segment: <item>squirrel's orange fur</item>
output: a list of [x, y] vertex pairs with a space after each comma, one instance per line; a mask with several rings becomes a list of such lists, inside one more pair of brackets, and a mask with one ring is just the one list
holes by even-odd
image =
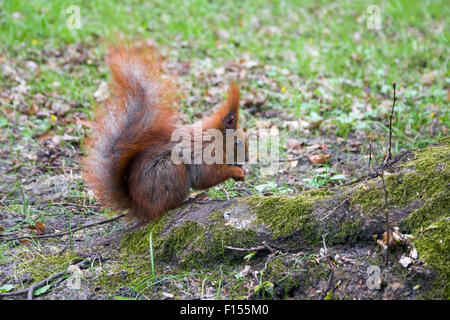
[[[112, 74], [112, 87], [114, 95], [105, 103], [97, 108], [93, 134], [87, 141], [87, 155], [83, 160], [83, 177], [103, 206], [117, 210], [128, 210], [128, 216], [142, 222], [150, 222], [168, 210], [178, 206], [188, 197], [190, 188], [205, 189], [231, 178], [242, 181], [245, 177], [245, 171], [235, 164], [175, 164], [170, 157], [175, 143], [170, 139], [175, 129], [192, 133], [197, 124], [183, 126], [177, 125], [178, 115], [174, 105], [175, 92], [170, 82], [160, 78], [160, 62], [151, 48], [135, 48], [127, 49], [122, 46], [110, 48], [107, 58]], [[239, 108], [239, 90], [233, 82], [229, 88], [226, 100], [219, 109], [200, 122], [203, 132], [209, 129], [219, 129], [226, 141], [225, 129], [239, 129], [237, 124]], [[244, 134], [240, 131], [237, 139], [242, 139], [247, 153], [247, 142]], [[226, 148], [223, 144], [223, 153], [225, 159]]]

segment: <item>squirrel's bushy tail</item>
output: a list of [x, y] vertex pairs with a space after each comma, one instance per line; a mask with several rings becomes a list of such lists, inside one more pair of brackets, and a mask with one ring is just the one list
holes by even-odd
[[83, 162], [83, 176], [89, 188], [93, 190], [96, 197], [104, 206], [114, 209], [126, 209], [130, 207], [127, 179], [127, 169], [131, 161], [138, 153], [153, 146], [157, 147], [169, 140], [174, 129], [177, 115], [174, 105], [174, 91], [170, 81], [160, 79], [160, 63], [152, 47], [126, 49], [123, 45], [110, 48], [107, 60], [110, 66], [112, 77], [111, 89], [114, 95], [103, 104], [97, 107], [95, 123], [91, 137], [86, 140], [87, 156]]

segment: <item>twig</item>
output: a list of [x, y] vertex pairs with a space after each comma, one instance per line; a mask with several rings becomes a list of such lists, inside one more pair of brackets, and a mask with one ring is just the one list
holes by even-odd
[[320, 219], [322, 221], [324, 220], [332, 214], [338, 209], [344, 205], [348, 200], [347, 199], [342, 202], [336, 207], [328, 214]]
[[369, 160], [368, 169], [369, 173], [371, 169], [372, 153], [372, 143], [373, 142], [369, 141]]
[[269, 263], [275, 260], [285, 256], [289, 254], [287, 253], [286, 253], [279, 255], [280, 251], [276, 251], [274, 252], [269, 254], [267, 257], [264, 267], [261, 271], [261, 272], [265, 272], [267, 270]]
[[74, 206], [84, 208], [84, 207], [91, 208], [99, 208], [102, 206], [98, 204], [90, 205], [83, 204], [69, 203], [59, 203], [55, 202], [50, 205], [59, 205], [63, 207], [70, 206]]
[[385, 184], [384, 176], [384, 172], [383, 171], [378, 175], [381, 177], [383, 186], [385, 202], [385, 206], [387, 207], [388, 205], [388, 201], [387, 199], [388, 195], [387, 190]]
[[276, 251], [268, 245], [264, 240], [262, 243], [262, 244], [256, 247], [248, 248], [240, 248], [228, 246], [224, 246], [224, 248], [231, 250], [244, 252], [253, 251], [262, 251], [266, 250], [272, 253]]
[[382, 164], [381, 169], [381, 173], [378, 175], [381, 177], [384, 194], [385, 205], [386, 225], [387, 244], [386, 251], [386, 260], [385, 262], [387, 266], [389, 263], [389, 255], [390, 235], [389, 219], [388, 200], [388, 194], [384, 178], [384, 166], [386, 162], [387, 158], [385, 154], [385, 160], [384, 158]]
[[224, 193], [225, 193], [227, 200], [228, 202], [230, 199], [229, 195], [227, 191], [223, 185], [221, 185], [221, 188]]
[[295, 161], [300, 160], [306, 157], [304, 154], [303, 156], [299, 156], [294, 158], [282, 159], [278, 159], [278, 162], [284, 162]]
[[394, 111], [395, 104], [397, 100], [396, 93], [396, 83], [397, 82], [393, 81], [392, 86], [394, 91], [394, 95], [392, 108], [390, 116], [389, 125], [389, 139], [388, 156], [389, 161], [392, 157], [391, 149], [392, 131], [392, 122]]
[[255, 194], [250, 190], [245, 188], [232, 188], [227, 191], [245, 192], [250, 195], [251, 195]]
[[328, 256], [328, 250], [326, 244], [325, 238], [328, 233], [324, 234], [326, 235], [322, 234], [322, 239], [324, 251], [324, 256]]
[[0, 241], [6, 242], [10, 241], [14, 241], [24, 239], [38, 239], [53, 238], [63, 236], [72, 233], [72, 234], [80, 230], [88, 228], [95, 226], [104, 224], [118, 220], [125, 216], [125, 214], [121, 214], [117, 216], [110, 219], [104, 220], [97, 222], [84, 225], [81, 226], [70, 231], [46, 235], [37, 235], [23, 236], [12, 238], [0, 239]]

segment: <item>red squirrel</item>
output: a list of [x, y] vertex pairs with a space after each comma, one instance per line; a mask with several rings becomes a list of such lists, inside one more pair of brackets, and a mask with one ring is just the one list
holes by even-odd
[[[86, 140], [87, 155], [83, 160], [83, 178], [96, 197], [103, 206], [115, 210], [127, 210], [127, 217], [145, 223], [152, 221], [171, 209], [178, 207], [188, 198], [190, 189], [206, 189], [223, 182], [230, 178], [240, 181], [245, 179], [246, 172], [236, 160], [237, 146], [244, 146], [245, 154], [245, 161], [248, 160], [248, 145], [245, 132], [238, 127], [239, 99], [240, 93], [236, 83], [231, 83], [225, 101], [212, 115], [193, 125], [177, 125], [179, 117], [175, 105], [175, 90], [171, 82], [161, 78], [161, 62], [152, 48], [113, 46], [109, 51], [106, 59], [111, 69], [113, 96], [97, 108], [92, 136]], [[223, 141], [219, 148], [224, 160], [228, 159], [226, 143], [234, 138], [233, 160], [214, 163], [197, 162], [189, 163], [173, 161], [173, 150], [177, 143], [172, 138], [175, 131], [193, 135], [196, 127], [204, 134], [210, 129], [214, 129], [222, 135]], [[232, 129], [235, 136], [228, 138], [227, 129]], [[201, 149], [205, 150], [207, 143], [202, 142]]]

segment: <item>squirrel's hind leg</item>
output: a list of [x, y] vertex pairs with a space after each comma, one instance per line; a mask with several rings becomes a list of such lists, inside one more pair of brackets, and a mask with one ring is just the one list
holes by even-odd
[[146, 168], [142, 170], [133, 170], [129, 180], [129, 188], [132, 207], [129, 212], [130, 217], [144, 223], [154, 220], [167, 211], [181, 205], [189, 195], [190, 188], [185, 166], [182, 164], [179, 165], [173, 164], [169, 158], [150, 163], [143, 164]]

